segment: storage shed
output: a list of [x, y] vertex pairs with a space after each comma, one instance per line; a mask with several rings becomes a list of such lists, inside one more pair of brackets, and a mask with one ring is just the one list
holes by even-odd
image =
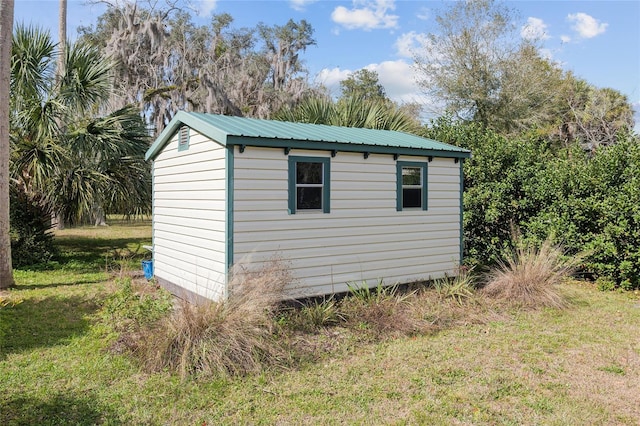
[[153, 251], [154, 273], [158, 283], [178, 295], [192, 300], [202, 298], [217, 300], [226, 298], [229, 269], [236, 261], [259, 265], [276, 256], [288, 263], [297, 283], [287, 289], [287, 297], [305, 297], [348, 291], [348, 282], [375, 286], [381, 278], [387, 285], [433, 279], [455, 274], [462, 258], [462, 160], [471, 156], [467, 150], [401, 132], [262, 120], [198, 113], [179, 112], [146, 153], [146, 158], [153, 161]]

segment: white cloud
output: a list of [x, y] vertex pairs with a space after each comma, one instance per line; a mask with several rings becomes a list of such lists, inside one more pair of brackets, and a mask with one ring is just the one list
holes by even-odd
[[332, 20], [336, 23], [343, 26], [348, 29], [362, 29], [367, 31], [375, 29], [397, 28], [398, 24], [398, 16], [387, 13], [395, 9], [395, 0], [353, 0], [353, 6], [350, 10], [343, 6], [339, 6], [335, 8], [331, 15]]
[[566, 35], [562, 35], [560, 38], [562, 43], [568, 43], [572, 41], [571, 37]]
[[386, 61], [376, 64], [370, 64], [363, 68], [377, 72], [380, 84], [384, 87], [387, 95], [392, 100], [400, 103], [411, 102], [415, 102], [420, 90], [417, 85], [415, 77], [415, 71], [412, 65], [401, 59], [396, 61]]
[[289, 2], [291, 7], [297, 11], [301, 11], [305, 10], [306, 6], [313, 3], [317, 2], [319, 0], [290, 0]]
[[429, 8], [425, 7], [421, 7], [418, 12], [416, 16], [418, 19], [423, 20], [425, 21], [430, 19], [431, 15], [431, 11]]
[[392, 100], [400, 104], [407, 103], [417, 103], [422, 109], [421, 120], [426, 121], [444, 113], [444, 107], [441, 102], [427, 95], [424, 89], [419, 86], [417, 82], [419, 77], [417, 68], [403, 59], [395, 61], [387, 61], [377, 64], [370, 64], [364, 68], [378, 72], [379, 81], [385, 89], [387, 96]]
[[598, 20], [587, 14], [581, 12], [573, 14], [570, 14], [566, 17], [569, 22], [573, 22], [572, 29], [576, 31], [581, 38], [592, 38], [605, 32], [609, 24], [599, 22]]
[[522, 38], [528, 40], [545, 40], [549, 38], [549, 36], [547, 33], [547, 26], [542, 19], [537, 18], [533, 17], [529, 17], [526, 24], [522, 27], [520, 33]]
[[553, 63], [555, 63], [555, 61], [553, 57], [553, 51], [547, 48], [539, 48], [538, 51], [541, 57]]
[[335, 68], [329, 69], [325, 68], [318, 73], [315, 78], [316, 83], [321, 84], [328, 89], [329, 93], [333, 95], [338, 96], [340, 92], [340, 82], [348, 77], [353, 71], [351, 70], [343, 70], [339, 68]]
[[399, 56], [409, 58], [414, 58], [418, 52], [430, 43], [427, 34], [411, 31], [411, 32], [403, 34], [397, 39], [394, 45]]
[[217, 0], [201, 0], [197, 2], [197, 14], [200, 16], [205, 17], [210, 15], [215, 9], [217, 5]]

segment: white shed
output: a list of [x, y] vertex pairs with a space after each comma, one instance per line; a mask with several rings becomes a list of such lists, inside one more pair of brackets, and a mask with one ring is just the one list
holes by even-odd
[[287, 290], [290, 297], [307, 297], [347, 291], [349, 282], [376, 284], [381, 278], [386, 285], [427, 280], [455, 274], [462, 259], [462, 216], [463, 160], [471, 155], [467, 150], [401, 132], [274, 121], [196, 113], [179, 112], [147, 152], [146, 158], [153, 161], [153, 253], [154, 275], [159, 284], [183, 298], [220, 300], [226, 297], [228, 272], [233, 264], [241, 260], [259, 264], [276, 256], [288, 262], [297, 284]]

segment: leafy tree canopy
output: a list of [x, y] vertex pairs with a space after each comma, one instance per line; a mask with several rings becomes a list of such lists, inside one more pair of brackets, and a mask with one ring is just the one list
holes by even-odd
[[315, 45], [312, 26], [304, 19], [298, 22], [290, 20], [283, 26], [259, 24], [254, 28], [232, 28], [233, 18], [228, 14], [213, 15], [210, 25], [200, 26], [194, 24], [190, 13], [172, 6], [149, 2], [146, 7], [142, 4], [113, 2], [99, 19], [96, 26], [80, 28], [81, 39], [102, 49], [118, 63], [115, 69], [116, 91], [111, 95], [110, 103], [115, 106], [138, 105], [155, 132], [160, 132], [178, 110], [186, 110], [263, 118], [267, 118], [275, 111], [286, 105], [292, 105], [314, 90], [309, 85], [303, 61], [300, 56], [309, 46]]
[[341, 98], [346, 99], [353, 98], [357, 98], [369, 100], [377, 100], [388, 101], [384, 88], [379, 82], [378, 72], [363, 68], [350, 74], [347, 79], [340, 82], [340, 86], [342, 91]]

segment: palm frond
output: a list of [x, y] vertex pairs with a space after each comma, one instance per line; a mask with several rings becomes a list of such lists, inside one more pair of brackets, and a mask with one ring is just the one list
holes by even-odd
[[283, 109], [272, 117], [276, 120], [330, 125], [339, 126], [401, 131], [412, 133], [416, 132], [420, 127], [418, 122], [404, 110], [391, 102], [380, 99], [365, 99], [352, 97], [333, 102], [330, 98], [320, 97], [310, 97], [304, 99], [293, 107]]
[[50, 90], [54, 80], [54, 67], [56, 55], [56, 45], [47, 31], [34, 27], [18, 24], [14, 32], [12, 44], [11, 73], [11, 98], [16, 108], [21, 109], [23, 105], [28, 104], [42, 99]]
[[61, 79], [58, 96], [63, 103], [78, 113], [87, 112], [107, 98], [112, 88], [112, 79], [111, 72], [114, 66], [113, 62], [105, 57], [97, 47], [79, 43], [74, 43], [66, 52], [65, 72]]

